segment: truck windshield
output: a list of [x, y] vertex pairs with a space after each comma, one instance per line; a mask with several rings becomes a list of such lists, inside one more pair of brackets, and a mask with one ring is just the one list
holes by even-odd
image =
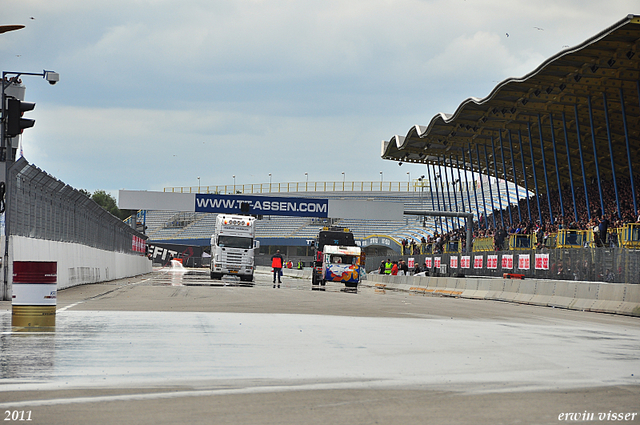
[[226, 236], [220, 235], [218, 238], [218, 246], [223, 247], [233, 248], [248, 249], [253, 249], [253, 243], [252, 238], [232, 236]]
[[352, 256], [335, 254], [330, 256], [329, 262], [333, 264], [348, 264], [357, 265], [358, 263], [358, 257]]

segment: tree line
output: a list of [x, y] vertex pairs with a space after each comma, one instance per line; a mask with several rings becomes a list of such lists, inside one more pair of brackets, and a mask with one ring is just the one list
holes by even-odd
[[121, 210], [117, 207], [117, 203], [115, 198], [110, 194], [102, 190], [97, 190], [92, 193], [84, 189], [80, 189], [79, 191], [91, 199], [107, 211], [119, 219], [124, 220], [136, 212], [133, 210]]

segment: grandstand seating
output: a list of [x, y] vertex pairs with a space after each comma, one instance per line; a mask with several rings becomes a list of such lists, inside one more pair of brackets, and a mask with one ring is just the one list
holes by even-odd
[[[349, 228], [357, 239], [363, 239], [371, 235], [386, 235], [398, 241], [405, 239], [419, 241], [422, 237], [426, 238], [440, 230], [440, 225], [435, 226], [437, 218], [428, 217], [423, 224], [422, 217], [406, 216], [401, 220], [393, 221], [375, 220], [341, 219], [330, 220], [313, 218], [274, 216], [266, 216], [256, 222], [256, 234], [258, 238], [285, 238], [308, 239], [315, 238], [322, 227], [331, 224]], [[181, 240], [209, 240], [215, 225], [215, 214], [203, 213], [190, 213], [189, 218], [182, 221], [183, 226], [168, 225], [178, 217], [178, 213], [170, 211], [146, 211], [147, 234], [150, 241], [159, 240], [174, 240], [177, 244]], [[403, 203], [406, 210], [432, 210], [432, 205], [437, 206], [437, 201], [431, 199], [431, 193], [427, 191], [333, 191], [315, 192], [286, 192], [281, 195], [327, 199], [370, 200]], [[478, 218], [473, 190], [470, 194], [471, 205], [466, 191], [455, 194], [459, 212], [471, 209], [476, 219]], [[452, 221], [454, 227], [464, 226], [464, 220], [442, 218], [442, 222], [445, 231], [452, 230]], [[439, 192], [441, 208], [445, 199], [448, 203], [450, 197], [452, 205], [445, 209], [456, 211], [453, 192], [448, 195]], [[516, 187], [510, 187], [509, 196], [512, 203], [516, 202]], [[505, 209], [508, 203], [506, 193], [502, 190], [502, 204]], [[489, 188], [485, 184], [484, 195], [488, 204], [490, 197]], [[482, 210], [481, 191], [477, 190], [478, 203]], [[518, 195], [522, 198], [525, 190], [521, 189]]]

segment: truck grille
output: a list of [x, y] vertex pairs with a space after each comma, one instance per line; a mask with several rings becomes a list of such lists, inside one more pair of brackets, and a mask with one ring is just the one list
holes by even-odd
[[241, 265], [242, 263], [242, 253], [233, 253], [227, 252], [226, 255], [226, 259], [228, 264]]

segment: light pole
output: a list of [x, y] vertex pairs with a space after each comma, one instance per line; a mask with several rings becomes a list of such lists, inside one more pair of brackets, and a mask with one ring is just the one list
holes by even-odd
[[200, 193], [200, 176], [197, 177], [198, 183], [198, 193]]
[[236, 177], [235, 175], [231, 176], [233, 177], [233, 192], [235, 195], [236, 191]]
[[268, 174], [269, 178], [269, 192], [271, 192], [272, 177], [272, 173], [270, 173]]
[[308, 191], [308, 172], [305, 172], [304, 174], [306, 178], [305, 189], [305, 191]]
[[[56, 84], [59, 80], [59, 74], [52, 71], [43, 70], [43, 73], [33, 73], [2, 71], [2, 84], [1, 103], [0, 108], [2, 120], [0, 124], [0, 145], [4, 150], [5, 174], [4, 178], [5, 186], [4, 202], [5, 224], [5, 247], [3, 263], [4, 278], [3, 287], [3, 300], [7, 301], [11, 299], [8, 293], [9, 283], [9, 239], [11, 234], [10, 227], [10, 210], [9, 205], [11, 198], [11, 183], [9, 178], [10, 174], [10, 169], [13, 161], [13, 157], [11, 141], [6, 135], [5, 122], [7, 118], [6, 102], [7, 104], [6, 90], [9, 86], [18, 81], [20, 76], [24, 75], [35, 76], [41, 76], [52, 85]], [[10, 75], [13, 76], [10, 80], [6, 77]]]

